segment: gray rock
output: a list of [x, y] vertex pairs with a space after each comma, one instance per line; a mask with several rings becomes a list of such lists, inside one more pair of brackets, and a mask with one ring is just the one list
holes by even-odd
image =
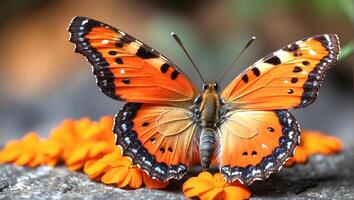
[[[150, 190], [145, 188], [134, 190], [124, 190], [89, 180], [85, 174], [78, 172], [70, 172], [63, 166], [56, 167], [52, 168], [48, 167], [39, 167], [34, 169], [22, 167], [17, 167], [13, 165], [0, 165], [0, 199], [143, 199], [147, 200], [158, 199], [186, 199], [181, 192], [181, 183], [174, 183], [165, 190]], [[309, 162], [305, 165], [298, 165], [292, 168], [283, 169], [280, 173], [272, 176], [266, 181], [253, 183], [250, 188], [253, 193], [252, 199], [354, 199], [354, 156], [354, 148], [340, 154], [332, 156], [323, 156], [317, 155], [310, 158]]]

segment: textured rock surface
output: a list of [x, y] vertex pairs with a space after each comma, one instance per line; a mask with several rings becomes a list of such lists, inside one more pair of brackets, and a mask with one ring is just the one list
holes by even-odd
[[[163, 191], [142, 189], [134, 190], [123, 190], [98, 183], [89, 180], [85, 174], [76, 172], [70, 172], [64, 167], [57, 167], [53, 168], [45, 167], [41, 167], [34, 169], [20, 167], [16, 167], [12, 165], [0, 165], [0, 199], [147, 199], [185, 199], [180, 189], [181, 185], [177, 184], [173, 184], [169, 189]], [[290, 169], [284, 169], [279, 173], [266, 181], [254, 183], [251, 187], [253, 194], [252, 199], [354, 199], [354, 147], [352, 149], [341, 154], [327, 157], [319, 156], [313, 156], [306, 165], [297, 166]]]

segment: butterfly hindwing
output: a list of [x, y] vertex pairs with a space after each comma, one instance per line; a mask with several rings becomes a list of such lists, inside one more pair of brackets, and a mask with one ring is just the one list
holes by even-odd
[[198, 94], [198, 91], [189, 79], [170, 61], [152, 48], [120, 30], [98, 21], [83, 17], [75, 17], [72, 21], [68, 29], [71, 34], [70, 41], [76, 44], [75, 51], [84, 55], [93, 66], [93, 72], [97, 79], [97, 84], [105, 94], [115, 99], [131, 102], [169, 104], [177, 105], [176, 104], [192, 102]]
[[166, 181], [172, 178], [177, 179], [182, 178], [192, 164], [192, 154], [194, 146], [193, 143], [196, 129], [196, 125], [192, 119], [192, 113], [188, 110], [181, 108], [172, 107], [161, 105], [157, 105], [134, 103], [127, 103], [121, 111], [117, 114], [114, 132], [116, 135], [116, 144], [120, 146], [123, 150], [123, 155], [131, 158], [134, 164], [136, 164], [142, 169], [146, 171], [151, 177], [156, 178], [161, 181]]
[[304, 39], [289, 45], [265, 57], [254, 64], [231, 82], [224, 90], [221, 95], [229, 105], [236, 109], [251, 110], [263, 110], [288, 109], [304, 107], [312, 103], [317, 96], [318, 90], [328, 69], [336, 63], [340, 48], [337, 35], [333, 34], [324, 34]]
[[232, 111], [226, 114], [224, 120], [218, 129], [219, 140], [221, 145], [219, 159], [220, 170], [227, 180], [231, 182], [237, 180], [245, 184], [250, 184], [256, 180], [264, 180], [272, 173], [277, 172], [283, 165], [285, 161], [293, 155], [293, 152], [299, 141], [300, 130], [297, 122], [293, 116], [286, 110], [278, 110], [276, 111]]

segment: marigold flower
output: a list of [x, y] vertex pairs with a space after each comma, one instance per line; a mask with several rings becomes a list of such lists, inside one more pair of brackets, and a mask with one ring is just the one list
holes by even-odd
[[94, 160], [87, 162], [84, 168], [84, 172], [89, 175], [90, 179], [99, 180], [106, 184], [116, 184], [118, 187], [123, 188], [128, 186], [131, 188], [140, 188], [143, 182], [143, 178], [140, 170], [134, 165], [131, 162], [128, 158], [122, 156], [120, 151], [118, 147], [111, 153], [106, 155], [98, 160]]
[[82, 168], [86, 162], [92, 160], [96, 160], [100, 158], [106, 154], [112, 152], [115, 146], [114, 143], [114, 134], [112, 133], [113, 119], [111, 116], [103, 116], [98, 122], [94, 122], [87, 118], [83, 118], [79, 120], [75, 121], [70, 119], [65, 120], [57, 127], [52, 130], [50, 134], [50, 139], [57, 141], [62, 145], [63, 151], [63, 158], [66, 164], [70, 170], [77, 170]]
[[321, 154], [328, 155], [336, 153], [342, 151], [343, 147], [342, 143], [340, 139], [334, 136], [330, 136], [323, 133], [319, 131], [310, 130], [306, 130], [301, 133], [300, 145], [296, 148], [296, 149], [293, 157], [286, 162], [285, 166], [289, 167], [297, 163], [302, 164], [306, 162], [309, 156], [313, 155], [314, 154]]
[[206, 200], [221, 199], [227, 200], [231, 199], [233, 200], [240, 199], [246, 199], [250, 198], [251, 194], [247, 187], [241, 184], [237, 181], [230, 183], [226, 182], [222, 174], [218, 173], [213, 175], [206, 171], [200, 173], [197, 177], [193, 177], [187, 180], [183, 185], [183, 191], [186, 196], [190, 198], [193, 197], [198, 197], [202, 200]]
[[35, 167], [41, 165], [45, 165], [54, 166], [59, 161], [61, 153], [61, 147], [59, 143], [55, 141], [51, 140], [47, 140], [39, 138], [38, 134], [35, 132], [28, 132], [23, 138], [19, 140], [15, 140], [8, 142], [5, 146], [0, 152], [0, 163], [8, 163], [10, 162], [20, 166], [26, 166]]
[[151, 179], [146, 173], [142, 171], [135, 165], [133, 165], [130, 159], [126, 157], [123, 157], [119, 148], [115, 146], [114, 151], [102, 157], [101, 159], [88, 161], [85, 165], [84, 172], [89, 175], [89, 178], [100, 181], [106, 184], [115, 184], [121, 188], [128, 187], [133, 189], [140, 188], [144, 182], [145, 188], [154, 189], [161, 189], [166, 187], [169, 182], [161, 182], [157, 180]]

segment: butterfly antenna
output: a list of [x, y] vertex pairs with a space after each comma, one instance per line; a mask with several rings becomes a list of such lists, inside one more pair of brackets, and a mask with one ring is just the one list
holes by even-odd
[[177, 43], [178, 43], [185, 53], [194, 67], [198, 73], [201, 79], [205, 84], [207, 82], [203, 79], [202, 75], [193, 61], [191, 57], [187, 51], [182, 43], [182, 42], [178, 36], [173, 32], [170, 34], [173, 36]]
[[223, 80], [226, 75], [234, 65], [239, 58], [243, 53], [252, 43], [256, 38], [254, 35], [247, 43], [243, 48], [240, 53], [236, 56], [231, 64], [226, 70], [218, 82], [220, 86], [221, 81]]

